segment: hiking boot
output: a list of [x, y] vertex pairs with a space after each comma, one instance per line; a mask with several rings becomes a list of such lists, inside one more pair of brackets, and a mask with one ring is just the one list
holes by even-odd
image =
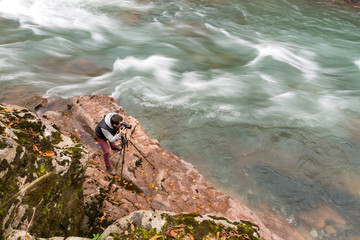
[[121, 151], [122, 149], [120, 146], [116, 145], [112, 146], [111, 145], [111, 149], [117, 151]]
[[107, 167], [106, 171], [113, 176], [117, 175], [116, 174], [116, 173], [111, 166], [109, 167]]

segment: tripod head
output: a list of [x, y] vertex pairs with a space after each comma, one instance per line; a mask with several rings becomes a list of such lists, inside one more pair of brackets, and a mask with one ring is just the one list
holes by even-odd
[[130, 124], [125, 123], [127, 122], [122, 122], [120, 126], [120, 128], [121, 130], [126, 129], [131, 129], [132, 127], [132, 125]]

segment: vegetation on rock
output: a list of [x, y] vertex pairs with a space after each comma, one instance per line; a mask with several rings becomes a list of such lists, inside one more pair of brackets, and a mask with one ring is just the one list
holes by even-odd
[[67, 144], [62, 144], [66, 137], [49, 124], [45, 124], [33, 113], [28, 110], [9, 106], [0, 105], [0, 200], [1, 204], [0, 219], [0, 235], [8, 235], [12, 229], [21, 229], [26, 230], [38, 237], [67, 236], [79, 234], [81, 220], [84, 215], [82, 188], [86, 157], [86, 150], [81, 146], [77, 146], [69, 138]]

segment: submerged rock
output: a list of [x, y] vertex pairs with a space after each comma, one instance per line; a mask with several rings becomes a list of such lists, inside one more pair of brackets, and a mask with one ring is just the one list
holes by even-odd
[[86, 149], [81, 144], [74, 141], [57, 130], [55, 125], [45, 119], [41, 119], [35, 114], [26, 109], [11, 105], [0, 105], [0, 204], [0, 236], [6, 236], [14, 230], [26, 230], [37, 236], [49, 237], [56, 235], [67, 236], [79, 233], [81, 220], [84, 216], [83, 199], [83, 186], [85, 169], [88, 157]]

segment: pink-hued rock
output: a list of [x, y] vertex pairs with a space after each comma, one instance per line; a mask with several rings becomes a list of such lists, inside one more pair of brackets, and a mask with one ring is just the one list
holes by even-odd
[[[101, 191], [104, 197], [102, 204], [103, 210], [103, 219], [110, 220], [116, 220], [136, 210], [160, 210], [176, 212], [193, 212], [201, 214], [209, 214], [227, 218], [231, 220], [248, 220], [259, 226], [262, 239], [269, 240], [283, 239], [270, 231], [260, 219], [248, 208], [237, 200], [220, 192], [207, 182], [194, 166], [162, 148], [157, 140], [147, 134], [136, 119], [127, 115], [123, 108], [112, 98], [100, 95], [87, 95], [72, 98], [67, 100], [44, 101], [38, 109], [38, 114], [54, 122], [64, 133], [69, 132], [78, 136], [88, 149], [90, 155], [86, 172], [86, 179], [84, 185], [84, 195], [85, 201], [89, 206], [94, 202]], [[111, 161], [118, 174], [114, 179], [106, 173], [100, 148], [93, 138], [96, 125], [105, 115], [112, 112], [117, 112], [124, 117], [124, 120], [132, 125], [134, 130], [130, 139], [154, 166], [155, 170], [130, 143], [125, 153], [125, 163], [123, 171], [123, 179], [120, 179], [121, 165], [121, 157], [119, 152], [111, 152]], [[62, 101], [61, 109], [56, 101]], [[56, 109], [51, 109], [51, 104], [56, 105]], [[124, 182], [129, 184], [124, 188]], [[137, 189], [131, 190], [135, 185]], [[132, 131], [128, 130], [130, 136]]]

